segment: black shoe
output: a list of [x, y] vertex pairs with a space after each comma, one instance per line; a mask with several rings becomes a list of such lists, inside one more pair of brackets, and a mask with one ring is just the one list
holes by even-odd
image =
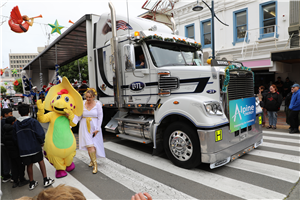
[[14, 182], [12, 188], [15, 188], [19, 186], [19, 182]]
[[53, 184], [55, 180], [50, 178], [51, 177], [47, 178], [44, 178], [44, 187], [47, 187]]
[[25, 180], [27, 179], [24, 180], [19, 182], [19, 187], [21, 187], [28, 184], [29, 182], [29, 180]]
[[289, 131], [290, 130], [293, 128], [289, 127]]
[[38, 184], [38, 181], [36, 181], [32, 180], [34, 181], [30, 182], [29, 186], [29, 190], [33, 190]]
[[276, 126], [273, 126], [272, 129], [276, 129]]
[[273, 128], [271, 127], [273, 126], [269, 126], [265, 128], [270, 129]]
[[11, 176], [9, 175], [5, 175], [7, 176], [3, 176], [2, 182], [5, 183], [11, 180]]
[[299, 133], [299, 130], [298, 129], [294, 129], [289, 133]]

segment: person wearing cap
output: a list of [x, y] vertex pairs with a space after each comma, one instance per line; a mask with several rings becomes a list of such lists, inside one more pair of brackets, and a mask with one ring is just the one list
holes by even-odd
[[300, 109], [300, 90], [299, 92], [300, 85], [296, 83], [297, 84], [292, 85], [292, 89], [291, 89], [293, 93], [290, 104], [289, 108], [291, 111], [289, 117], [291, 127], [290, 132], [291, 133], [299, 133], [299, 119], [298, 117]]

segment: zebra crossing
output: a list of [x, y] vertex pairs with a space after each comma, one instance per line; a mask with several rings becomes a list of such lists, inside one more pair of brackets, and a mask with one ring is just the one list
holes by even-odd
[[[293, 135], [283, 132], [264, 131], [264, 143], [256, 149], [236, 160], [222, 167], [211, 170], [208, 166], [204, 165], [194, 169], [183, 169], [173, 165], [164, 155], [160, 156], [151, 156], [152, 147], [146, 145], [123, 140], [110, 141], [104, 143], [107, 158], [97, 158], [99, 171], [95, 176], [91, 172], [91, 168], [86, 166], [90, 161], [89, 157], [86, 151], [78, 150], [74, 160], [76, 169], [64, 178], [55, 180], [54, 186], [61, 184], [65, 184], [73, 186], [80, 189], [84, 194], [87, 199], [130, 199], [132, 195], [138, 192], [148, 192], [155, 199], [269, 199], [285, 199], [289, 194], [299, 179], [300, 175], [300, 135]], [[52, 177], [56, 170], [46, 160], [45, 162], [48, 174]]]

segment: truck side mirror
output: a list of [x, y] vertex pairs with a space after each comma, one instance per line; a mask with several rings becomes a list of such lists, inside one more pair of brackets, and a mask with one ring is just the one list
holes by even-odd
[[135, 60], [134, 45], [132, 44], [127, 44], [125, 45], [124, 46], [124, 58], [125, 66], [125, 70], [135, 70]]

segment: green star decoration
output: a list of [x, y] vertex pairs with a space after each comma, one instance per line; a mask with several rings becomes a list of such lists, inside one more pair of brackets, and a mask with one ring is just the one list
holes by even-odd
[[56, 32], [60, 34], [61, 34], [61, 31], [60, 30], [65, 27], [59, 25], [57, 19], [54, 24], [49, 24], [47, 25], [51, 26], [52, 30], [51, 33], [52, 35], [55, 31]]
[[13, 69], [12, 72], [12, 74], [17, 74], [17, 70], [15, 69]]

